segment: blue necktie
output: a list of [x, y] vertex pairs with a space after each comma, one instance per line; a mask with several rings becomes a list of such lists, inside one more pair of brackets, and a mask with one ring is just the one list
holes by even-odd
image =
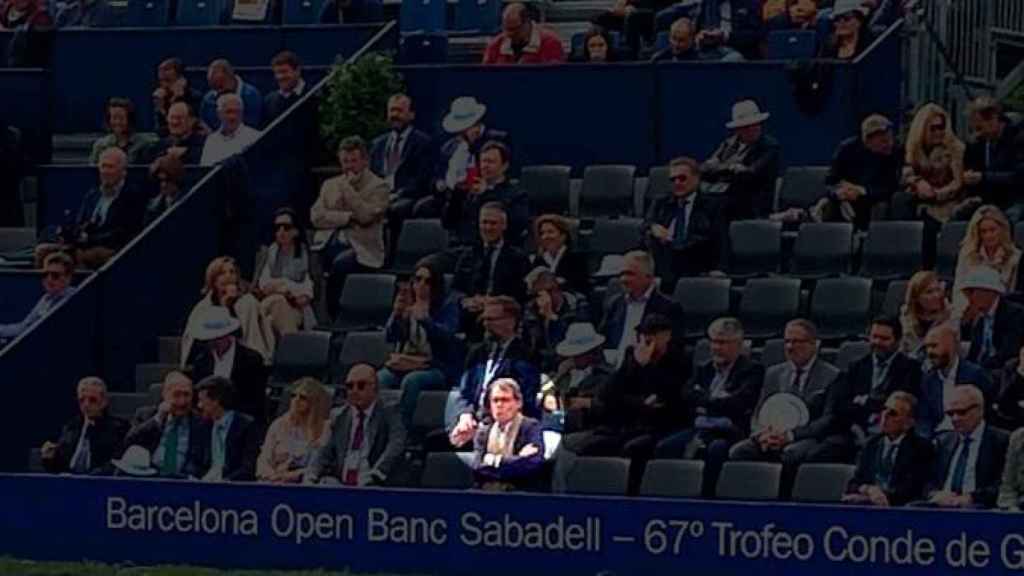
[[882, 455], [878, 475], [879, 483], [885, 488], [889, 487], [894, 466], [897, 448], [897, 444], [893, 443], [885, 447]]
[[958, 494], [962, 493], [964, 481], [966, 473], [968, 459], [972, 438], [969, 436], [963, 436], [961, 442], [961, 449], [955, 462], [951, 484], [951, 491]]
[[682, 202], [677, 205], [675, 212], [675, 225], [673, 243], [676, 246], [681, 246], [685, 244], [687, 231], [686, 212], [687, 202]]

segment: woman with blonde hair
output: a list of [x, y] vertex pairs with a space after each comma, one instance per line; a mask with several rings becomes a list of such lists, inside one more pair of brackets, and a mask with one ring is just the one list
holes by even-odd
[[918, 271], [910, 280], [907, 287], [904, 302], [900, 311], [900, 319], [903, 329], [901, 349], [907, 355], [920, 360], [924, 357], [923, 340], [929, 329], [950, 319], [952, 315], [952, 308], [946, 296], [945, 283], [941, 281], [934, 271]]
[[204, 287], [200, 293], [204, 296], [195, 306], [191, 312], [182, 339], [182, 354], [180, 363], [183, 368], [189, 364], [196, 332], [203, 319], [207, 317], [210, 309], [216, 307], [225, 307], [233, 317], [238, 319], [241, 325], [241, 344], [259, 353], [267, 364], [271, 362], [276, 344], [270, 323], [262, 313], [259, 302], [249, 291], [247, 286], [241, 279], [238, 267], [234, 259], [223, 255], [211, 261], [206, 270]]
[[311, 459], [330, 437], [329, 412], [331, 405], [331, 395], [320, 382], [312, 378], [304, 378], [294, 382], [289, 410], [273, 422], [269, 428], [257, 462], [257, 479], [274, 483], [299, 483]]
[[966, 307], [966, 300], [959, 289], [962, 281], [972, 269], [980, 265], [987, 266], [998, 272], [1008, 292], [1018, 291], [1022, 287], [1020, 263], [1022, 252], [1014, 245], [1010, 223], [1001, 210], [994, 205], [986, 205], [977, 209], [970, 221], [958, 255], [953, 294], [954, 310], [961, 311]]
[[937, 104], [928, 103], [915, 114], [907, 137], [903, 183], [906, 191], [916, 201], [918, 213], [935, 227], [952, 219], [955, 212], [970, 203], [980, 203], [978, 198], [963, 199], [964, 187], [963, 181], [965, 145], [953, 132], [949, 114]]

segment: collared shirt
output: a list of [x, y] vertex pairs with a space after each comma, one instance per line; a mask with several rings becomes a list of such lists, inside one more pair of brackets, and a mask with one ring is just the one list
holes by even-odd
[[376, 401], [363, 411], [364, 417], [362, 421], [363, 427], [363, 438], [361, 447], [357, 450], [352, 449], [360, 425], [359, 410], [351, 405], [351, 424], [349, 436], [349, 448], [347, 452], [344, 467], [344, 472], [353, 469], [358, 469], [357, 483], [360, 487], [367, 485], [371, 479], [371, 469], [369, 465], [369, 456], [372, 439], [368, 436], [368, 425], [376, 409]]
[[277, 90], [282, 97], [287, 98], [292, 96], [296, 96], [301, 97], [305, 90], [306, 86], [304, 79], [300, 78], [295, 87], [291, 91]]
[[501, 252], [504, 246], [504, 242], [501, 238], [497, 243], [489, 245], [484, 245], [485, 254], [490, 249], [490, 260], [487, 272], [485, 291], [488, 296], [493, 292], [493, 286], [497, 263]]
[[620, 367], [624, 359], [626, 349], [631, 345], [635, 343], [637, 335], [636, 330], [643, 318], [647, 304], [655, 288], [653, 283], [648, 289], [639, 299], [634, 299], [629, 293], [625, 293], [626, 312], [624, 320], [622, 335], [617, 348], [617, 362], [616, 367]]
[[69, 462], [69, 466], [71, 466], [71, 471], [75, 472], [74, 468], [77, 460], [84, 459], [81, 465], [83, 469], [87, 471], [91, 468], [91, 447], [88, 441], [88, 430], [96, 424], [88, 420], [84, 420], [76, 448]]
[[214, 132], [208, 136], [204, 145], [200, 162], [201, 166], [210, 166], [241, 153], [260, 138], [261, 132], [242, 123], [232, 135], [225, 134], [222, 129]]
[[[959, 356], [954, 356], [950, 365], [945, 371], [938, 370], [939, 374], [942, 378], [943, 387], [942, 390], [942, 405], [945, 406], [952, 394], [957, 384], [957, 376], [959, 368]], [[953, 429], [949, 417], [943, 415], [943, 419], [937, 425], [934, 432], [936, 432]]]
[[[114, 201], [118, 198], [124, 186], [124, 180], [114, 185], [113, 190], [101, 189], [101, 194], [92, 215], [91, 220], [99, 225], [103, 225], [106, 221], [109, 210]], [[107, 193], [113, 191], [112, 195]]]
[[817, 360], [816, 354], [801, 368], [797, 367], [792, 361], [788, 361], [789, 367], [795, 380], [797, 373], [802, 370], [798, 381], [791, 381], [786, 384], [791, 386], [790, 392], [802, 397], [806, 391], [809, 374]]
[[[387, 145], [385, 149], [385, 166], [393, 172], [387, 176], [393, 176], [394, 171], [396, 171], [409, 136], [414, 126], [410, 125], [399, 132], [392, 130], [389, 137]], [[390, 159], [393, 153], [400, 160], [394, 166], [390, 165]], [[397, 146], [397, 153], [393, 152]]]
[[233, 343], [227, 351], [221, 356], [215, 353], [213, 354], [214, 362], [214, 375], [230, 379], [232, 374], [234, 363], [235, 355], [237, 347], [237, 343]]
[[[531, 31], [530, 37], [527, 43], [521, 50], [521, 54], [533, 54], [539, 52], [541, 45], [541, 30], [537, 25], [533, 25]], [[504, 56], [514, 56], [515, 52], [511, 39], [508, 35], [504, 35], [500, 48], [500, 53]]]
[[229, 410], [224, 412], [220, 419], [214, 422], [211, 438], [211, 472], [219, 477], [222, 473], [226, 462], [226, 439], [234, 418], [234, 411]]
[[723, 368], [719, 368], [718, 366], [714, 366], [715, 373], [709, 388], [710, 398], [717, 399], [723, 398], [729, 395], [725, 388], [727, 382], [736, 363], [734, 362]]
[[547, 252], [541, 252], [540, 257], [550, 271], [555, 272], [561, 260], [567, 251], [567, 247], [564, 245], [559, 248], [559, 250], [553, 255]]
[[495, 379], [500, 368], [504, 360], [510, 345], [515, 338], [513, 337], [504, 342], [495, 344], [485, 363], [483, 379], [481, 383], [480, 394], [478, 400], [478, 408], [482, 409], [486, 408], [486, 398], [490, 383]]
[[159, 445], [152, 455], [152, 463], [155, 468], [159, 470], [162, 468], [165, 455], [165, 448], [172, 430], [177, 432], [177, 471], [181, 471], [187, 457], [188, 448], [190, 436], [190, 428], [187, 416], [175, 417], [168, 415], [166, 421], [163, 426], [163, 431]]
[[[971, 439], [963, 481], [962, 490], [962, 494], [969, 494], [974, 492], [976, 488], [976, 469], [980, 446], [984, 432], [987, 424], [983, 421], [967, 436]], [[951, 490], [957, 462], [964, 447], [964, 437], [958, 437], [957, 447], [953, 454], [947, 474], [944, 486], [944, 490], [949, 491]]]

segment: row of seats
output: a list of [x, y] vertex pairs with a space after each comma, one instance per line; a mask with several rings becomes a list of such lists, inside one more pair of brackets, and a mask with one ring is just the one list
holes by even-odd
[[[726, 462], [723, 467], [716, 486], [716, 498], [731, 500], [769, 501], [778, 499], [783, 465], [776, 463], [746, 462]], [[705, 462], [686, 460], [652, 460], [647, 463], [640, 489], [640, 496], [667, 498], [700, 498]], [[573, 494], [613, 496], [625, 496], [627, 490], [630, 460], [618, 458], [583, 457], [576, 460], [566, 478], [566, 491]], [[855, 470], [855, 466], [843, 464], [804, 464], [798, 469], [792, 495], [794, 501], [812, 503], [839, 502]], [[422, 488], [462, 490], [472, 488], [472, 453], [454, 453], [434, 452], [427, 455], [421, 482]]]
[[[98, 0], [97, 12], [91, 23], [92, 27], [102, 28], [123, 27], [157, 28], [172, 25], [191, 27], [219, 26], [233, 23], [254, 25], [274, 23], [274, 0], [267, 0], [267, 8], [262, 15], [249, 16], [242, 19], [233, 17], [235, 1], [231, 0]], [[281, 21], [284, 25], [309, 25], [322, 23], [325, 0], [282, 0]], [[359, 15], [352, 21], [365, 22], [379, 22], [383, 20], [384, 9], [382, 0], [358, 0], [359, 9], [352, 12]]]

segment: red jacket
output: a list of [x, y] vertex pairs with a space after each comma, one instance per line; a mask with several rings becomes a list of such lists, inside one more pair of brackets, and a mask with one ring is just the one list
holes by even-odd
[[492, 39], [484, 53], [483, 64], [529, 64], [558, 63], [566, 61], [562, 40], [554, 33], [533, 23], [530, 40], [517, 61], [511, 45], [511, 41], [505, 33], [501, 33]]

